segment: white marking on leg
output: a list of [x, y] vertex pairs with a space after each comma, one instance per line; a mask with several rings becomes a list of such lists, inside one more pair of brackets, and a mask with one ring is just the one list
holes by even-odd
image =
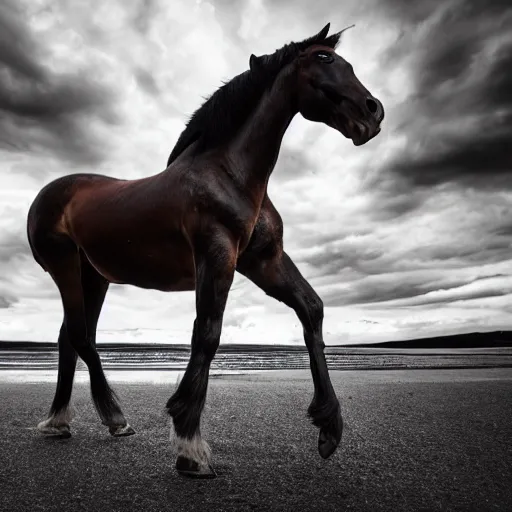
[[55, 435], [63, 438], [67, 438], [71, 436], [69, 424], [72, 419], [73, 413], [73, 408], [68, 405], [68, 407], [51, 416], [37, 425], [37, 430], [45, 435]]
[[211, 459], [211, 450], [208, 444], [201, 438], [200, 434], [195, 434], [192, 439], [183, 438], [175, 434], [173, 426], [171, 424], [170, 438], [173, 448], [177, 451], [177, 455], [185, 457], [192, 460], [202, 465], [208, 465]]
[[66, 408], [51, 416], [46, 419], [38, 424], [37, 428], [42, 431], [48, 428], [66, 426], [68, 426], [71, 421], [73, 417], [73, 409], [69, 404]]

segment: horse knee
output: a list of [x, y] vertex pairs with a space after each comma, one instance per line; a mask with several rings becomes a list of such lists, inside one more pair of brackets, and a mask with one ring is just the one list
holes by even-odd
[[203, 354], [209, 363], [212, 361], [215, 355], [220, 343], [220, 334], [211, 333], [207, 336], [206, 336], [200, 341], [201, 345], [200, 349]]
[[202, 355], [208, 362], [212, 362], [220, 343], [221, 330], [222, 326], [222, 321], [213, 320], [198, 327], [197, 320], [194, 325], [193, 340], [192, 346], [195, 352]]

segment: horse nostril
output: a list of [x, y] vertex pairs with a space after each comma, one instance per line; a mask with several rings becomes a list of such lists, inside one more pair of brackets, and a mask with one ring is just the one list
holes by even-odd
[[373, 114], [377, 113], [378, 109], [378, 105], [377, 101], [372, 98], [367, 98], [366, 101], [366, 105], [369, 111]]

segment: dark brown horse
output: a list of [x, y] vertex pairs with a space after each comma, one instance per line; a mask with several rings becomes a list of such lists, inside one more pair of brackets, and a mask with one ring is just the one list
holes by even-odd
[[122, 283], [165, 291], [196, 290], [196, 314], [193, 329], [190, 360], [184, 376], [166, 406], [174, 425], [177, 448], [176, 468], [184, 475], [214, 477], [207, 444], [200, 437], [200, 419], [206, 397], [210, 364], [218, 348], [226, 301], [236, 269], [271, 296], [294, 309], [303, 326], [315, 392], [308, 413], [319, 430], [318, 451], [323, 458], [329, 457], [340, 443], [342, 432], [340, 406], [329, 377], [322, 334], [323, 303], [283, 249], [283, 224], [267, 193], [267, 184], [278, 157], [282, 139], [293, 117], [299, 113], [308, 120], [326, 123], [360, 146], [378, 134], [384, 114], [382, 105], [357, 79], [350, 64], [334, 52], [342, 33], [328, 36], [329, 24], [316, 35], [304, 41], [289, 44], [269, 55], [250, 57], [250, 68], [217, 90], [191, 118], [172, 153], [166, 171], [140, 180], [122, 180], [94, 174], [76, 174], [59, 178], [41, 189], [28, 213], [28, 237], [35, 260], [51, 275], [61, 293], [64, 317], [58, 341], [59, 364], [57, 388], [48, 418], [37, 426], [45, 434], [69, 437], [69, 404], [77, 357], [81, 357], [89, 369], [92, 397], [99, 416], [114, 437], [134, 434], [121, 410], [118, 400], [105, 377], [95, 343], [97, 322], [109, 283]]

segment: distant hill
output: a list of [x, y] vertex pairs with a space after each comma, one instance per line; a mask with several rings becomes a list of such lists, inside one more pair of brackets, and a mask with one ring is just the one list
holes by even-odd
[[487, 332], [483, 333], [479, 332], [455, 335], [447, 336], [443, 336], [401, 341], [393, 341], [371, 344], [351, 345], [349, 346], [361, 348], [363, 347], [396, 348], [406, 348], [411, 349], [416, 348], [420, 349], [435, 348], [483, 348], [512, 347], [512, 331], [495, 331], [493, 332]]
[[[448, 348], [483, 348], [512, 347], [512, 331], [497, 331], [484, 333], [478, 332], [465, 334], [415, 339], [411, 340], [366, 344], [357, 344], [328, 346], [327, 348], [356, 348], [360, 349], [369, 348], [405, 348], [409, 349]], [[98, 343], [98, 350], [120, 351], [129, 350], [133, 351], [150, 349], [157, 350], [190, 351], [190, 344], [177, 344], [125, 343], [121, 344], [115, 343]], [[263, 348], [268, 351], [284, 350], [289, 351], [302, 351], [306, 350], [304, 345], [279, 345], [221, 344], [219, 352], [258, 351]], [[0, 350], [57, 350], [57, 343], [21, 341], [0, 341]]]

